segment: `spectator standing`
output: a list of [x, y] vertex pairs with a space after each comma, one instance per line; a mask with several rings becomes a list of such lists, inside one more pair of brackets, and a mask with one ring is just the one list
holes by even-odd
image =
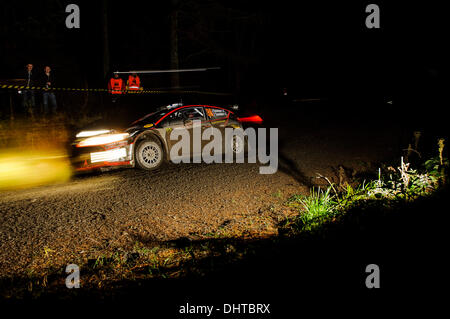
[[22, 106], [26, 112], [30, 113], [32, 116], [35, 106], [35, 99], [34, 92], [35, 91], [30, 88], [33, 87], [35, 83], [35, 78], [33, 70], [33, 63], [32, 65], [31, 63], [26, 65], [25, 79], [25, 83], [24, 84], [26, 88], [22, 91]]
[[141, 85], [139, 76], [135, 73], [133, 73], [129, 75], [127, 83], [127, 89], [130, 91], [136, 91], [140, 90]]
[[114, 73], [113, 77], [112, 77], [108, 83], [108, 90], [111, 95], [112, 93], [112, 102], [115, 102], [117, 99], [118, 95], [122, 94], [123, 93], [125, 89], [123, 79], [119, 77], [118, 73]]
[[55, 93], [51, 90], [54, 86], [54, 77], [49, 66], [45, 66], [44, 70], [44, 74], [42, 76], [41, 81], [41, 85], [44, 89], [42, 96], [43, 98], [44, 114], [48, 114], [49, 110], [48, 106], [49, 102], [49, 100], [52, 108], [52, 114], [56, 114], [57, 105]]

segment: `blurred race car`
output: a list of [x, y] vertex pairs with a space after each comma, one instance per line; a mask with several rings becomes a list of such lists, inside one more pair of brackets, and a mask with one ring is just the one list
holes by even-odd
[[[201, 131], [211, 126], [223, 131], [228, 127], [242, 128], [244, 124], [262, 124], [262, 119], [257, 115], [238, 117], [235, 112], [237, 109], [206, 105], [184, 105], [177, 103], [161, 108], [133, 122], [130, 127], [122, 131], [107, 129], [84, 130], [76, 134], [75, 139], [71, 145], [71, 162], [77, 172], [116, 167], [136, 167], [147, 170], [153, 170], [158, 168], [166, 161], [171, 160], [170, 153], [172, 146], [177, 142], [170, 139], [171, 131], [180, 127], [192, 132], [194, 121], [199, 120], [201, 124]], [[244, 150], [245, 141], [234, 135], [231, 148], [236, 153]]]

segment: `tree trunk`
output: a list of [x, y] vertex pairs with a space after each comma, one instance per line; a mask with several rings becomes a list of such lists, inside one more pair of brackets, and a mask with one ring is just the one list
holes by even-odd
[[103, 0], [102, 5], [102, 15], [103, 37], [103, 79], [107, 79], [108, 74], [109, 70], [110, 58], [109, 47], [108, 26], [107, 0]]
[[[177, 0], [172, 1], [173, 6], [173, 10], [170, 15], [170, 69], [179, 69], [178, 41], [178, 17]], [[171, 76], [171, 86], [177, 88], [180, 86], [179, 73], [175, 72]]]
[[10, 92], [8, 92], [9, 97], [10, 111], [10, 121], [14, 121], [14, 115], [13, 98], [13, 94]]

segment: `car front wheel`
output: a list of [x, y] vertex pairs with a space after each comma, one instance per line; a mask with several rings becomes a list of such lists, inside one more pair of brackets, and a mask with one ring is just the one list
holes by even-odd
[[164, 157], [164, 152], [159, 142], [154, 140], [150, 139], [148, 140], [144, 140], [138, 143], [135, 152], [135, 158], [138, 169], [139, 168], [147, 170], [154, 170], [158, 168], [162, 165]]

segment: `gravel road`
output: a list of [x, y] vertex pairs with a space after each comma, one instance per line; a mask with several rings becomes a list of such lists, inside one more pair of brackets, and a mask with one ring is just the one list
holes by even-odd
[[[168, 164], [155, 173], [132, 169], [121, 169], [100, 174], [75, 177], [68, 183], [0, 193], [0, 277], [22, 273], [29, 267], [44, 266], [49, 262], [47, 255], [51, 251], [53, 263], [70, 261], [71, 256], [87, 253], [95, 247], [122, 247], [131, 245], [136, 241], [160, 241], [173, 240], [183, 237], [191, 238], [216, 231], [224, 225], [244, 231], [255, 232], [264, 235], [276, 232], [275, 223], [278, 217], [272, 214], [290, 214], [281, 203], [294, 193], [309, 193], [309, 187], [322, 181], [315, 178], [317, 172], [336, 180], [335, 169], [339, 164], [357, 170], [367, 169], [367, 162], [374, 162], [390, 156], [395, 147], [389, 137], [393, 132], [385, 129], [382, 136], [366, 127], [329, 127], [311, 125], [307, 129], [294, 126], [280, 128], [280, 160], [278, 172], [272, 175], [259, 175], [259, 164]], [[264, 211], [273, 217], [272, 223], [257, 222]]]

